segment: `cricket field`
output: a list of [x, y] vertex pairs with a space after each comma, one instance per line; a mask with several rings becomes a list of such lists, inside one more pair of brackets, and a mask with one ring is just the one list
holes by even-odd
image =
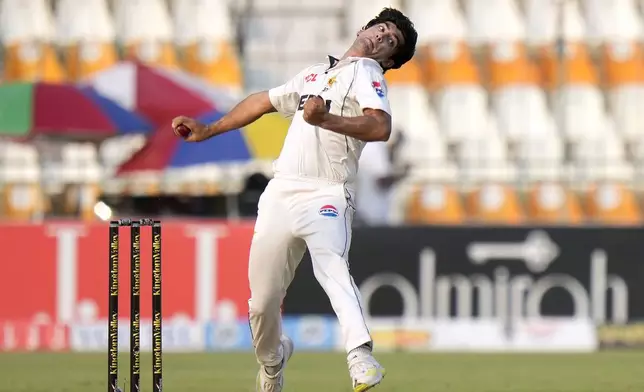
[[[625, 352], [603, 352], [585, 355], [487, 354], [430, 354], [384, 353], [378, 355], [378, 359], [387, 369], [387, 377], [373, 392], [639, 392], [644, 391], [644, 352]], [[0, 354], [0, 392], [103, 392], [107, 390], [106, 354], [31, 354]], [[247, 353], [206, 353], [202, 354], [164, 354], [164, 389], [169, 392], [254, 392], [254, 383], [257, 369], [253, 356]], [[351, 392], [343, 354], [302, 353], [296, 351], [287, 368], [285, 392]], [[150, 354], [142, 356], [142, 392], [151, 391]], [[120, 384], [125, 385], [129, 371], [127, 355], [122, 355], [120, 365]]]

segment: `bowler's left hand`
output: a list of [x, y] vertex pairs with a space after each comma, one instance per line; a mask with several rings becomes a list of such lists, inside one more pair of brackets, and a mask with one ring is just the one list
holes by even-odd
[[303, 110], [303, 117], [306, 122], [312, 125], [317, 126], [321, 125], [325, 120], [328, 113], [324, 100], [320, 96], [311, 97], [305, 102]]

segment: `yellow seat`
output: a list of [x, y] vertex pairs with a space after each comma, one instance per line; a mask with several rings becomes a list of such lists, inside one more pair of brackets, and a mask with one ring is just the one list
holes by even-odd
[[616, 183], [602, 183], [594, 186], [587, 192], [587, 215], [593, 220], [600, 223], [624, 225], [641, 224], [641, 210], [636, 197], [632, 190], [622, 184]]
[[115, 45], [110, 42], [85, 43], [72, 45], [64, 48], [64, 58], [67, 71], [70, 80], [77, 81], [85, 78], [96, 72], [106, 69], [110, 67], [118, 62], [118, 56]]
[[640, 84], [644, 82], [644, 54], [639, 43], [635, 42], [626, 42], [624, 43], [607, 43], [603, 46], [602, 55], [602, 63], [605, 71], [608, 87], [611, 88], [623, 85], [636, 84]]
[[15, 183], [6, 185], [2, 194], [2, 209], [6, 218], [10, 220], [23, 221], [28, 221], [43, 214], [45, 210], [46, 203], [41, 189], [39, 185], [35, 183]]
[[64, 193], [64, 209], [66, 214], [74, 215], [84, 221], [92, 221], [97, 219], [94, 208], [101, 194], [101, 190], [98, 184], [74, 184], [67, 188]]
[[211, 84], [238, 88], [242, 86], [243, 81], [241, 68], [237, 54], [232, 46], [226, 42], [211, 42], [196, 43], [186, 46], [183, 51], [183, 68], [189, 72], [205, 80]]
[[559, 59], [559, 55], [555, 49], [550, 46], [540, 48], [538, 56], [539, 66], [544, 87], [549, 90], [554, 90], [561, 83], [587, 85], [598, 85], [599, 79], [596, 70], [587, 48], [583, 43], [566, 43], [565, 58], [563, 61]]
[[556, 183], [544, 183], [533, 186], [528, 193], [527, 211], [527, 216], [532, 222], [544, 224], [555, 224], [559, 223], [578, 224], [582, 222], [584, 217], [582, 209], [578, 199], [574, 193], [560, 184]]
[[139, 61], [148, 65], [169, 68], [177, 68], [179, 65], [175, 48], [170, 42], [136, 42], [132, 43], [126, 44], [124, 52], [127, 60]]
[[480, 223], [501, 224], [518, 224], [523, 222], [525, 217], [515, 190], [511, 187], [498, 184], [486, 184], [471, 192], [467, 197], [467, 213], [470, 220]]
[[516, 42], [508, 43], [499, 42], [491, 45], [487, 54], [487, 65], [490, 72], [490, 86], [492, 90], [514, 85], [536, 85], [540, 84], [540, 79], [537, 68], [530, 60], [527, 55], [525, 46], [521, 43]]
[[403, 84], [407, 85], [411, 84], [418, 85], [423, 85], [424, 78], [423, 71], [419, 63], [416, 59], [412, 59], [400, 68], [387, 71], [385, 77], [388, 86], [393, 86], [399, 84]]
[[5, 52], [4, 59], [5, 64], [4, 71], [4, 80], [9, 82], [24, 81], [40, 81], [54, 83], [63, 82], [67, 78], [53, 46], [49, 44], [36, 42], [11, 43], [4, 48]]
[[458, 191], [446, 185], [432, 184], [418, 186], [412, 193], [407, 205], [406, 212], [406, 222], [412, 224], [458, 224], [464, 221], [465, 214]]
[[479, 73], [472, 55], [467, 45], [463, 42], [445, 42], [443, 43], [437, 43], [428, 47], [420, 49], [418, 58], [420, 59], [422, 68], [426, 74], [426, 85], [431, 90], [443, 89], [445, 86], [461, 84], [474, 85], [480, 84], [480, 78]]

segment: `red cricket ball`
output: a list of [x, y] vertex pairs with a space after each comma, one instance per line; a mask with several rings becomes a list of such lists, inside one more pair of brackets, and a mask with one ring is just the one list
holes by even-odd
[[186, 125], [181, 124], [177, 126], [176, 131], [184, 138], [188, 137], [190, 135], [191, 131]]

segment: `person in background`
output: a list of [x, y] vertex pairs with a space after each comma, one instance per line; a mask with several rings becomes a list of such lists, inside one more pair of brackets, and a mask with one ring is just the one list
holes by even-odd
[[360, 159], [357, 183], [357, 196], [356, 201], [358, 206], [356, 219], [356, 223], [371, 226], [382, 226], [391, 224], [392, 193], [395, 186], [400, 179], [404, 177], [407, 171], [407, 167], [399, 167], [395, 163], [401, 144], [403, 136], [401, 131], [397, 131], [393, 133], [389, 142], [379, 142], [367, 143], [364, 148]]

